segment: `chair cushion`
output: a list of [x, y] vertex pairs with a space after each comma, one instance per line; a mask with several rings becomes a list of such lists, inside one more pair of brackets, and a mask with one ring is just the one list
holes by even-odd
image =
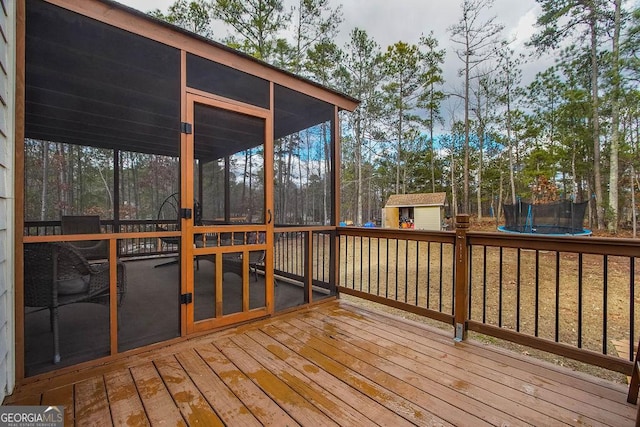
[[70, 279], [58, 280], [58, 295], [69, 295], [88, 292], [90, 276], [88, 275]]

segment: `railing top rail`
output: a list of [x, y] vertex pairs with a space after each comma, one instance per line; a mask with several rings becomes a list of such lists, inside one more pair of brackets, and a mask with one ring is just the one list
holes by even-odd
[[278, 232], [282, 233], [293, 232], [309, 232], [307, 231], [316, 232], [334, 232], [337, 227], [333, 226], [303, 226], [293, 225], [289, 226], [279, 225], [275, 225], [274, 232], [278, 233]]
[[640, 239], [608, 238], [581, 236], [538, 236], [534, 235], [520, 236], [495, 232], [467, 232], [468, 245], [490, 246], [553, 251], [619, 256], [640, 257]]
[[175, 237], [180, 237], [180, 231], [162, 231], [160, 232], [144, 232], [122, 233], [77, 234], [57, 235], [29, 236], [24, 236], [23, 241], [25, 243], [33, 243], [69, 241], [84, 241], [88, 240], [92, 241], [118, 239], [119, 240], [135, 238], [152, 238]]
[[[170, 220], [144, 219], [120, 219], [117, 223], [124, 224], [152, 224], [154, 223], [172, 221]], [[61, 220], [25, 220], [24, 222], [25, 226], [42, 226], [61, 225]], [[100, 220], [101, 224], [111, 224], [115, 222], [115, 220], [111, 218], [101, 218]]]
[[418, 230], [411, 230], [383, 228], [349, 227], [337, 227], [338, 235], [380, 238], [406, 240], [451, 243], [455, 243], [455, 231], [440, 231]]

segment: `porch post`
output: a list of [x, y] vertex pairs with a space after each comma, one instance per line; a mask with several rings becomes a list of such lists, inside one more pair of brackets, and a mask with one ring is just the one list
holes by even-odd
[[113, 186], [114, 189], [113, 194], [113, 227], [111, 232], [116, 233], [120, 233], [120, 178], [120, 150], [114, 148], [113, 153], [113, 163], [114, 167]]
[[331, 122], [331, 190], [331, 226], [334, 227], [331, 237], [330, 266], [329, 279], [331, 292], [339, 295], [338, 289], [340, 277], [340, 237], [337, 231], [337, 227], [340, 221], [340, 176], [341, 148], [340, 150], [341, 138], [339, 108], [334, 105], [334, 111], [333, 118]]
[[469, 225], [469, 214], [457, 214], [455, 226], [456, 232], [455, 257], [455, 302], [454, 306], [455, 332], [455, 341], [461, 341], [467, 338], [467, 327], [466, 322], [469, 316], [468, 309], [468, 276], [469, 278], [468, 261], [467, 232]]

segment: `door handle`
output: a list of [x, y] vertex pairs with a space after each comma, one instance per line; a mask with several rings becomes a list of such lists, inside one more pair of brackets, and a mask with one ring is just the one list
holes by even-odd
[[267, 224], [271, 224], [272, 220], [272, 213], [270, 209], [267, 210], [268, 215], [268, 219]]

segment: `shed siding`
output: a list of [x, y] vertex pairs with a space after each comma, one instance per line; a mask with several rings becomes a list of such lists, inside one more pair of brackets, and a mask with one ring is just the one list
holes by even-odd
[[415, 229], [428, 230], [441, 230], [440, 206], [427, 206], [425, 207], [414, 207], [414, 223]]
[[14, 168], [13, 164], [15, 143], [13, 130], [15, 121], [14, 95], [15, 79], [15, 1], [9, 0], [0, 0], [0, 184], [0, 401], [14, 389], [15, 377], [14, 290], [14, 261], [13, 222], [14, 217], [13, 194], [13, 174]]

